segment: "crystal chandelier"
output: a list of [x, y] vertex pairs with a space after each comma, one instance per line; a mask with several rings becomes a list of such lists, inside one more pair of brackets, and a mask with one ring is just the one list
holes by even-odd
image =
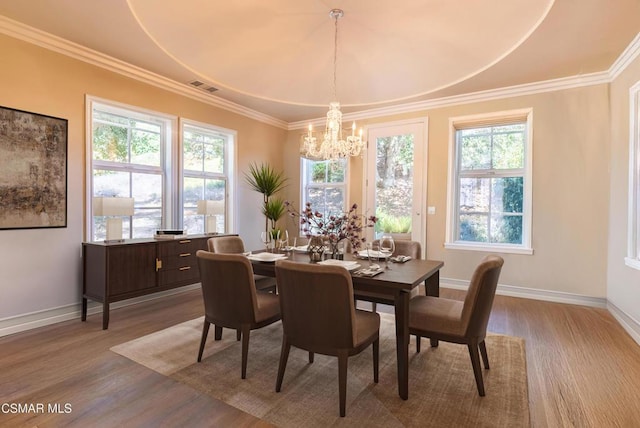
[[[351, 135], [343, 139], [342, 124], [342, 115], [339, 102], [334, 101], [329, 104], [329, 110], [326, 116], [326, 121], [325, 130], [321, 143], [313, 134], [312, 124], [309, 125], [308, 132], [304, 139], [304, 145], [307, 155], [316, 158], [336, 160], [336, 159], [360, 155], [366, 144], [362, 138], [362, 128], [356, 135], [356, 126], [354, 121], [351, 128]], [[338, 19], [344, 16], [344, 12], [340, 9], [332, 9], [328, 15], [334, 19], [335, 27], [333, 69], [333, 97], [337, 100], [336, 91], [337, 48], [338, 46]]]

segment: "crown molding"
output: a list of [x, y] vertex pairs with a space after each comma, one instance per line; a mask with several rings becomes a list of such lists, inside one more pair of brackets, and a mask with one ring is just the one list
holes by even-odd
[[612, 81], [616, 79], [620, 74], [623, 71], [629, 66], [632, 61], [636, 59], [640, 53], [640, 31], [627, 47], [612, 65], [609, 69], [608, 73], [609, 75], [609, 80]]
[[0, 15], [0, 32], [4, 34], [70, 57], [102, 68], [110, 71], [201, 102], [286, 130], [288, 127], [287, 122], [248, 108], [213, 95], [205, 94], [189, 86], [104, 54], [67, 40], [29, 26]]
[[[609, 71], [601, 72], [525, 84], [458, 95], [402, 104], [360, 111], [343, 115], [344, 121], [360, 120], [419, 111], [443, 107], [521, 96], [601, 84], [610, 82], [609, 77]], [[289, 122], [289, 130], [305, 128], [310, 124], [323, 124], [326, 118], [319, 118], [309, 121]]]

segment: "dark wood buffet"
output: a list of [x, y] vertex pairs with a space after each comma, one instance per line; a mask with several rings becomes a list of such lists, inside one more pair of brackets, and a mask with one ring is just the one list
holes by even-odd
[[119, 243], [89, 242], [82, 243], [83, 267], [83, 287], [82, 320], [86, 322], [88, 299], [103, 303], [103, 329], [108, 329], [110, 303], [154, 293], [200, 282], [196, 253], [200, 249], [207, 250], [207, 240], [213, 235], [191, 235], [179, 239], [168, 240], [144, 239], [129, 239]]

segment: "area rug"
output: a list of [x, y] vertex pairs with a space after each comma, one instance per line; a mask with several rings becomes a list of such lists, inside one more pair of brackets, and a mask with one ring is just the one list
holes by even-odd
[[477, 392], [467, 346], [444, 343], [433, 349], [424, 338], [421, 353], [416, 353], [413, 337], [410, 347], [409, 376], [409, 400], [399, 399], [397, 389], [394, 317], [381, 313], [379, 384], [373, 382], [372, 351], [368, 349], [349, 359], [348, 372], [346, 418], [340, 418], [338, 404], [338, 371], [336, 358], [316, 355], [314, 364], [308, 364], [308, 353], [295, 348], [291, 349], [281, 392], [274, 392], [282, 335], [281, 323], [251, 332], [246, 380], [240, 379], [241, 343], [236, 341], [235, 331], [225, 329], [222, 341], [213, 341], [213, 327], [210, 332], [202, 362], [196, 363], [203, 319], [192, 320], [111, 348], [114, 352], [277, 426], [288, 427], [362, 426], [383, 427], [530, 427], [524, 339], [509, 336], [489, 335], [486, 340], [491, 368], [483, 371], [486, 396], [481, 398]]

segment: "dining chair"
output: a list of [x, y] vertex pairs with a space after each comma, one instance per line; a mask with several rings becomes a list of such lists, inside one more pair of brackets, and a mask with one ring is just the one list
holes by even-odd
[[[246, 252], [242, 238], [238, 236], [218, 236], [209, 239], [207, 242], [209, 252], [224, 254], [241, 254]], [[268, 291], [276, 293], [277, 287], [275, 278], [259, 275], [254, 275], [254, 279], [257, 290]]]
[[429, 296], [418, 296], [410, 300], [409, 309], [409, 333], [416, 336], [416, 351], [420, 353], [420, 341], [422, 337], [460, 344], [466, 344], [469, 352], [479, 395], [485, 396], [483, 379], [478, 351], [480, 351], [485, 369], [489, 369], [489, 362], [485, 342], [486, 330], [502, 266], [504, 262], [500, 256], [490, 255], [484, 258], [474, 271], [465, 299], [461, 301]]
[[199, 250], [195, 253], [198, 261], [200, 272], [205, 311], [205, 317], [197, 362], [201, 361], [210, 325], [214, 323], [215, 331], [215, 340], [221, 340], [223, 328], [229, 328], [241, 332], [242, 342], [242, 355], [241, 378], [246, 379], [246, 372], [250, 331], [261, 328], [280, 320], [280, 306], [278, 296], [272, 293], [256, 290], [251, 262], [245, 256], [234, 254], [220, 254]]
[[[396, 257], [399, 255], [403, 255], [411, 257], [413, 259], [422, 259], [422, 251], [420, 242], [408, 240], [397, 240], [394, 242], [395, 248], [391, 256]], [[373, 292], [364, 292], [367, 296], [378, 299], [380, 303], [391, 305], [395, 303], [387, 297], [389, 296]], [[411, 299], [419, 294], [419, 288], [417, 287], [411, 290]], [[373, 312], [377, 312], [377, 303], [374, 301], [371, 302]], [[371, 243], [375, 246], [379, 246], [379, 240], [377, 239]]]
[[372, 344], [373, 352], [373, 368], [374, 382], [378, 383], [379, 336], [380, 316], [376, 313], [354, 309], [352, 278], [344, 267], [297, 263], [285, 260], [278, 260], [274, 266], [279, 287], [280, 306], [282, 312], [283, 340], [276, 384], [276, 392], [280, 392], [291, 346], [308, 351], [310, 364], [315, 353], [338, 357], [339, 397], [340, 416], [345, 417], [347, 371], [348, 357], [359, 353]]

